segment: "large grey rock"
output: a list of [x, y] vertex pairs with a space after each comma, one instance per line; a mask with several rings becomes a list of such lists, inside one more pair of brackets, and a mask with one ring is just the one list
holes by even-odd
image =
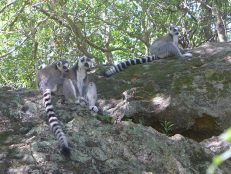
[[[103, 110], [113, 117], [118, 120], [125, 118], [129, 118], [137, 123], [141, 123], [145, 125], [151, 126], [159, 130], [161, 129], [161, 122], [166, 121], [174, 124], [172, 132], [178, 133], [182, 133], [193, 138], [200, 140], [207, 138], [213, 135], [217, 135], [230, 126], [231, 120], [231, 43], [207, 43], [200, 47], [192, 50], [193, 56], [192, 60], [167, 59], [154, 61], [154, 62], [130, 67], [124, 71], [108, 79], [95, 77], [101, 99], [99, 103]], [[188, 132], [193, 132], [201, 137], [194, 137]]]
[[[44, 119], [44, 109], [41, 103], [41, 96], [36, 92], [24, 90], [19, 91], [4, 89], [0, 89], [1, 96], [10, 96], [12, 100], [17, 101], [15, 107], [10, 107], [6, 110], [2, 110], [2, 105], [0, 105], [1, 115], [1, 128], [0, 149], [1, 147], [0, 159], [1, 173], [9, 173], [13, 174], [18, 173], [33, 173], [40, 174], [44, 173], [65, 174], [87, 174], [91, 173], [108, 174], [126, 174], [130, 173], [135, 174], [164, 174], [168, 173], [191, 174], [204, 173], [209, 165], [214, 154], [211, 150], [202, 146], [198, 143], [192, 140], [177, 134], [171, 137], [162, 134], [150, 127], [146, 127], [140, 124], [136, 124], [130, 121], [123, 121], [117, 124], [110, 124], [101, 120], [105, 120], [103, 115], [98, 115], [98, 117], [93, 117], [87, 109], [71, 104], [62, 105], [57, 102], [55, 107], [69, 140], [71, 148], [71, 155], [70, 159], [64, 158], [59, 152], [59, 148], [57, 143]], [[227, 160], [217, 171], [218, 174], [222, 173], [224, 174], [229, 172], [231, 168], [231, 163]], [[5, 100], [5, 104], [11, 106], [10, 100]], [[29, 110], [32, 116], [28, 117]], [[19, 117], [12, 117], [19, 114]], [[11, 131], [6, 130], [11, 129]]]

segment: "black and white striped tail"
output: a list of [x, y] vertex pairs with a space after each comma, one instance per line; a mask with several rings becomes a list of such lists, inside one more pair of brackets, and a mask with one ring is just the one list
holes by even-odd
[[57, 138], [59, 143], [61, 147], [61, 152], [66, 156], [70, 156], [70, 150], [68, 144], [67, 139], [62, 129], [58, 119], [54, 111], [54, 108], [51, 101], [51, 90], [47, 88], [43, 94], [43, 102], [45, 106], [46, 111], [48, 118], [49, 125], [56, 138]]
[[160, 59], [157, 56], [153, 55], [151, 56], [147, 56], [142, 58], [130, 59], [127, 60], [116, 65], [111, 65], [113, 66], [109, 68], [109, 69], [105, 71], [104, 76], [109, 77], [122, 71], [127, 68], [127, 67], [131, 65], [142, 64], [147, 62], [151, 62], [157, 59]]

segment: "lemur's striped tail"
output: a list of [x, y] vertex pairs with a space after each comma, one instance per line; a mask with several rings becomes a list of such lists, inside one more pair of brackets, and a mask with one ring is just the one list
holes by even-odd
[[116, 65], [111, 65], [113, 66], [109, 68], [109, 69], [105, 71], [104, 76], [109, 77], [122, 71], [127, 68], [127, 67], [131, 65], [142, 64], [147, 62], [151, 62], [157, 59], [160, 59], [155, 55], [151, 55], [153, 56], [146, 56], [142, 58], [130, 59], [127, 60]]
[[62, 129], [58, 119], [54, 111], [54, 108], [51, 101], [51, 90], [47, 88], [43, 94], [43, 102], [45, 106], [46, 111], [48, 118], [49, 126], [50, 126], [53, 133], [58, 140], [59, 143], [61, 147], [61, 151], [63, 155], [68, 156], [70, 156], [70, 149], [68, 145], [67, 139]]

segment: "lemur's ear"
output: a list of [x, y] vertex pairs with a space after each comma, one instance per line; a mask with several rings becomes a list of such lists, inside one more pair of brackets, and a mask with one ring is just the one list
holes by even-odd
[[170, 24], [169, 28], [170, 30], [175, 26], [173, 24]]
[[61, 61], [57, 61], [56, 65], [60, 67], [61, 65]]
[[95, 58], [91, 58], [91, 61], [94, 63], [96, 63]]

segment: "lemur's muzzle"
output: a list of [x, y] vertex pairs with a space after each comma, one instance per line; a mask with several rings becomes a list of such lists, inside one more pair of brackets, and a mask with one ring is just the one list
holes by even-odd
[[86, 63], [83, 65], [87, 68], [91, 68], [90, 67], [88, 63]]
[[63, 70], [66, 72], [68, 72], [69, 69], [67, 68], [69, 67], [63, 66]]

